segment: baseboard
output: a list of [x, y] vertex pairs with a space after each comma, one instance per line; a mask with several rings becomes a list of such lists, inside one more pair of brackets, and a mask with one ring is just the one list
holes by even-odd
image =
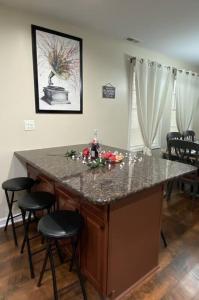
[[132, 293], [133, 289], [143, 283], [145, 279], [146, 279], [152, 275], [159, 269], [159, 265], [155, 267], [145, 275], [141, 278], [125, 291], [121, 294], [115, 298], [113, 299], [118, 300], [124, 300], [131, 299], [129, 298]]
[[[0, 228], [3, 228], [4, 227], [6, 223], [7, 217], [3, 218], [1, 218], [0, 221]], [[22, 222], [22, 216], [19, 216], [15, 218], [14, 221], [16, 223], [20, 222], [21, 220]], [[9, 221], [8, 225], [12, 224], [11, 223], [11, 221]]]

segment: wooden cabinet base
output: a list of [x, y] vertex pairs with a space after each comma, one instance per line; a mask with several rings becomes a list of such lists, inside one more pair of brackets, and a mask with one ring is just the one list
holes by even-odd
[[43, 175], [36, 169], [28, 165], [27, 167], [29, 176], [40, 179], [37, 189], [50, 191], [56, 195], [58, 209], [79, 210], [84, 218], [85, 224], [82, 234], [79, 252], [80, 252], [80, 262], [82, 272], [85, 276], [99, 292], [104, 299], [124, 299], [124, 296], [131, 292], [132, 288], [146, 277], [157, 269], [158, 265], [159, 244], [161, 223], [162, 197], [162, 187], [161, 185], [139, 192], [128, 197], [111, 203], [110, 205], [98, 206], [88, 202], [75, 193], [71, 193], [65, 186], [61, 186], [58, 182], [54, 182], [53, 179]]
[[161, 218], [162, 200], [162, 186], [157, 186], [152, 188], [135, 194], [127, 198], [114, 203], [110, 205], [109, 222], [108, 255], [108, 267], [107, 290], [108, 295], [114, 291], [114, 297], [116, 297], [122, 293], [152, 270], [157, 267], [158, 263]]

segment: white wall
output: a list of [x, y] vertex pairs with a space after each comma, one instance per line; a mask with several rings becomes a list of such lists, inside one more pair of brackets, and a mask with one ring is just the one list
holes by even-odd
[[[103, 143], [122, 147], [127, 147], [128, 109], [128, 86], [126, 60], [127, 55], [150, 58], [165, 64], [187, 69], [196, 70], [193, 66], [174, 60], [157, 53], [133, 45], [129, 42], [111, 39], [81, 28], [77, 28], [55, 20], [16, 11], [0, 6], [0, 121], [0, 164], [1, 168], [0, 177], [0, 183], [9, 177], [25, 174], [25, 171], [13, 156], [14, 150], [21, 150], [89, 142], [92, 136], [94, 127], [99, 130], [99, 138]], [[51, 114], [35, 114], [31, 40], [31, 24], [39, 25], [83, 38], [83, 115]], [[117, 100], [105, 100], [101, 98], [101, 86], [110, 82], [116, 87]], [[36, 129], [28, 132], [24, 130], [24, 119], [35, 119]], [[5, 217], [7, 208], [2, 190], [0, 196], [0, 218]]]

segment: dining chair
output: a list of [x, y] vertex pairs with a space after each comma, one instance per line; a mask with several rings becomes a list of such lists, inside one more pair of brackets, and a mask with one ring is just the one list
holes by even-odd
[[[168, 132], [166, 136], [167, 146], [167, 150], [165, 154], [164, 152], [163, 158], [170, 159], [171, 159], [171, 156], [170, 158], [168, 153], [169, 145], [169, 141], [172, 140], [178, 140], [182, 139], [182, 134], [179, 132], [169, 132], [169, 134]], [[174, 184], [173, 180], [171, 180], [167, 182], [166, 189], [166, 196], [167, 200], [169, 200], [171, 195], [171, 192], [173, 188], [173, 182]], [[172, 160], [175, 160], [176, 159], [175, 154], [172, 158]]]
[[167, 146], [167, 153], [168, 151], [168, 144], [170, 140], [176, 140], [183, 139], [183, 137], [181, 133], [179, 132], [169, 132], [169, 134], [168, 132], [166, 136]]
[[187, 130], [185, 131], [184, 131], [182, 135], [184, 141], [185, 140], [186, 140], [194, 142], [195, 136], [196, 135], [194, 131], [192, 130]]
[[[194, 143], [189, 141], [181, 140], [169, 140], [168, 147], [168, 152], [169, 158], [170, 160], [174, 160], [174, 155], [176, 161], [187, 164], [195, 166], [199, 169], [199, 144]], [[190, 189], [190, 193], [192, 194], [192, 198], [195, 199], [197, 194], [198, 189], [199, 179], [197, 172], [197, 171], [186, 175], [182, 176], [178, 179], [181, 183], [189, 185]], [[170, 189], [168, 194], [167, 197], [169, 199], [171, 195], [172, 190], [175, 179], [174, 180], [170, 182]]]
[[177, 139], [182, 139], [183, 137], [181, 133], [179, 132], [169, 132], [169, 134], [168, 132], [166, 136], [167, 146], [167, 151], [168, 149], [168, 144], [169, 140], [173, 140], [173, 139], [177, 140], [175, 139], [179, 140]]

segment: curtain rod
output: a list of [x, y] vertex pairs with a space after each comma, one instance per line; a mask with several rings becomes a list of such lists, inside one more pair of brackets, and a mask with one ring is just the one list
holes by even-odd
[[[195, 76], [199, 77], [199, 74], [195, 72], [191, 71], [186, 71], [185, 69], [186, 74], [188, 75], [190, 73], [193, 75], [191, 76]], [[171, 68], [173, 68], [173, 72], [177, 73], [177, 71], [181, 73], [184, 71], [182, 69], [178, 69], [174, 67]]]
[[[183, 70], [181, 69], [179, 69], [175, 67], [171, 67], [175, 76], [177, 73], [178, 72], [183, 72]], [[193, 76], [198, 76], [199, 78], [199, 74], [195, 72], [195, 73], [192, 71], [186, 71], [185, 69], [186, 74], [189, 75], [187, 74], [192, 73]], [[134, 64], [137, 58], [135, 57], [130, 57], [130, 63], [133, 63], [134, 61]], [[142, 57], [141, 60], [144, 60]], [[170, 66], [166, 66], [164, 67], [168, 67]], [[162, 65], [161, 63], [160, 65]]]

